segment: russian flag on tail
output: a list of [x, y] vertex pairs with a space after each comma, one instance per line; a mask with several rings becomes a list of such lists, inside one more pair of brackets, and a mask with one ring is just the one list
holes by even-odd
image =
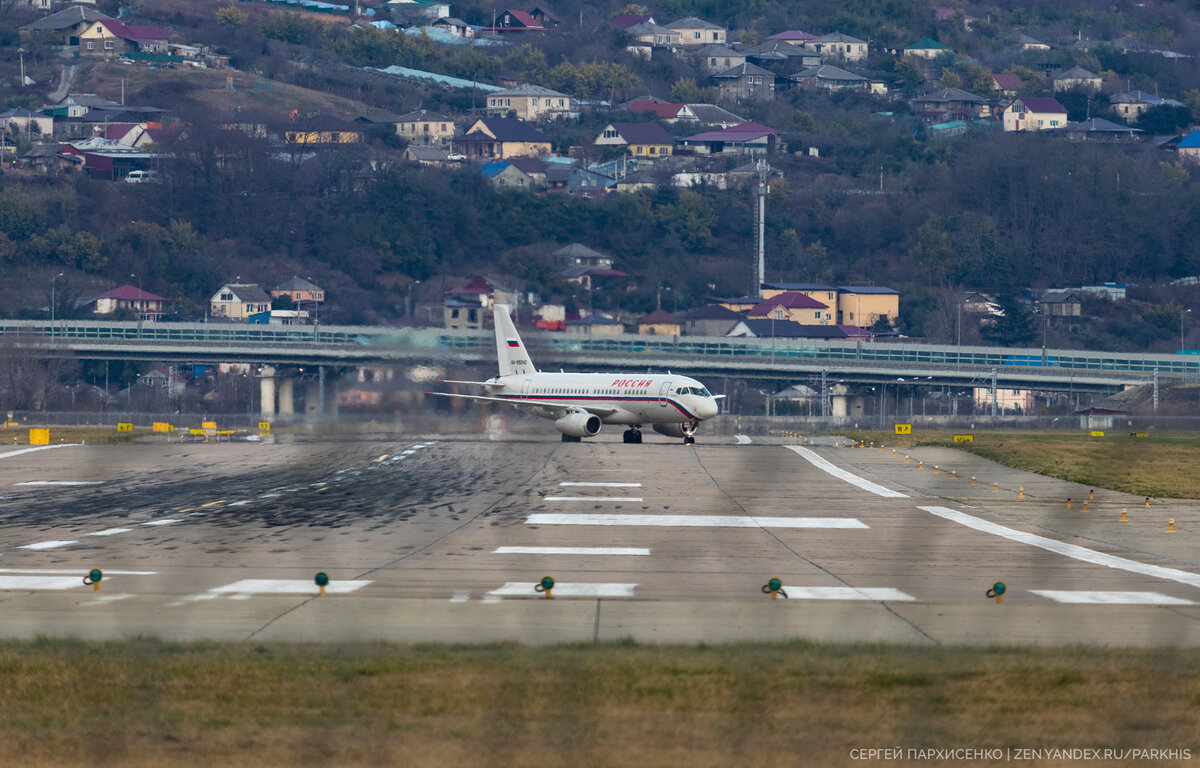
[[510, 339], [506, 341], [509, 348], [519, 348], [519, 341]]

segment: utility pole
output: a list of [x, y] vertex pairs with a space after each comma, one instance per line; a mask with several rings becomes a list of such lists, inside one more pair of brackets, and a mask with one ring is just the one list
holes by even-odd
[[756, 239], [756, 264], [755, 273], [756, 277], [751, 295], [763, 299], [763, 292], [762, 285], [765, 279], [765, 214], [767, 194], [767, 185], [766, 180], [769, 167], [765, 159], [760, 159], [757, 164], [758, 178], [756, 193], [755, 229]]

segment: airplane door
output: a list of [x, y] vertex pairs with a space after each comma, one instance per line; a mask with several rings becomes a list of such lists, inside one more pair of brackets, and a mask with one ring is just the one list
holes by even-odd
[[521, 393], [523, 395], [528, 395], [531, 385], [531, 379], [524, 379], [522, 386]]
[[670, 407], [667, 399], [671, 389], [671, 381], [666, 381], [660, 386], [659, 403], [662, 407]]

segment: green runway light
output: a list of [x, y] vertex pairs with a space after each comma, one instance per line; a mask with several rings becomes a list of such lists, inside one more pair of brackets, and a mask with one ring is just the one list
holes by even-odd
[[769, 591], [774, 592], [778, 592], [782, 587], [782, 583], [780, 579], [776, 578], [771, 578], [768, 583], [768, 587]]
[[1006, 590], [1006, 585], [1002, 582], [996, 582], [992, 588], [994, 594], [999, 595], [1003, 595]]
[[100, 582], [103, 577], [103, 572], [99, 569], [93, 569], [89, 572], [88, 577], [89, 581], [96, 583]]
[[329, 581], [329, 578], [326, 573], [322, 572], [318, 572], [316, 575], [314, 580], [317, 586], [322, 587], [322, 588], [328, 585]]
[[550, 576], [544, 576], [540, 581], [540, 585], [544, 591], [548, 591], [552, 590], [555, 584], [555, 580]]

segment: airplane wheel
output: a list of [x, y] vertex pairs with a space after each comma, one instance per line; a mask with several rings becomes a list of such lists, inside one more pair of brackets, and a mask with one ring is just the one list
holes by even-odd
[[635, 434], [633, 430], [627, 430], [623, 432], [623, 443], [630, 444], [635, 442]]
[[562, 442], [567, 443], [576, 443], [581, 442], [582, 438], [580, 437], [563, 434], [562, 437]]
[[635, 431], [634, 435], [633, 442], [637, 444], [641, 444], [643, 442], [642, 435], [641, 431]]
[[694, 444], [696, 439], [692, 436], [687, 436], [685, 437], [684, 438], [684, 443], [685, 445], [690, 444]]

